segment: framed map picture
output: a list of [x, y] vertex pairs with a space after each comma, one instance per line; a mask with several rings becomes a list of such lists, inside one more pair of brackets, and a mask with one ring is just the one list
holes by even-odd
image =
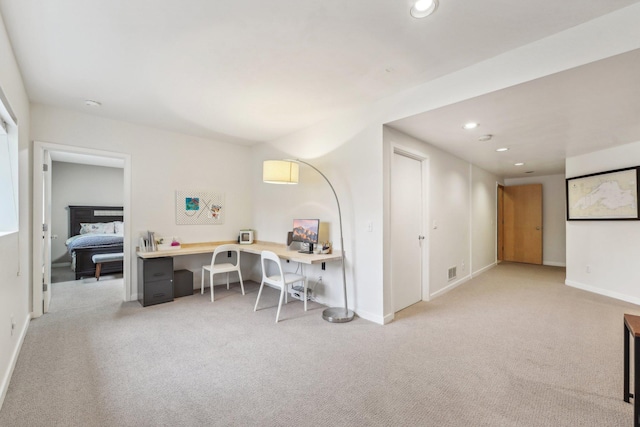
[[638, 198], [639, 178], [638, 167], [629, 168], [593, 174], [566, 179], [567, 209], [567, 220], [639, 220], [639, 214]]

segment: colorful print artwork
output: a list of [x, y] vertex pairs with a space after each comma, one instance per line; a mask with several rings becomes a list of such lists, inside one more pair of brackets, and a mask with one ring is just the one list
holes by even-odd
[[197, 197], [189, 197], [185, 198], [185, 210], [188, 211], [195, 211], [199, 210], [199, 198]]

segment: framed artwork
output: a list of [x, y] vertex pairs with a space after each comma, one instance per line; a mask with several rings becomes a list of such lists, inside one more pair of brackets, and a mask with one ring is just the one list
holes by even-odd
[[639, 180], [639, 167], [628, 168], [570, 178], [566, 179], [567, 215], [567, 220], [640, 220], [639, 213], [638, 196]]
[[176, 224], [180, 225], [201, 224], [223, 224], [225, 211], [224, 206], [224, 193], [219, 193], [196, 191], [186, 191], [178, 190], [176, 193]]

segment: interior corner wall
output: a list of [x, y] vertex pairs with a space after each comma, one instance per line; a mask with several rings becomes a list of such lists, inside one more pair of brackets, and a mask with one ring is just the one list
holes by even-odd
[[[238, 168], [250, 162], [251, 154], [249, 147], [172, 132], [38, 104], [33, 104], [31, 110], [32, 118], [31, 135], [34, 140], [64, 145], [128, 154], [131, 159], [131, 235], [125, 237], [133, 249], [138, 245], [139, 237], [148, 230], [155, 231], [157, 236], [176, 236], [183, 242], [236, 241], [240, 229], [253, 227], [251, 220], [252, 203], [250, 174], [238, 173]], [[177, 190], [205, 191], [224, 193], [225, 220], [223, 224], [209, 225], [176, 225], [176, 194]], [[210, 256], [199, 256], [175, 258], [174, 269], [187, 268], [194, 271], [194, 282], [199, 284], [201, 265], [210, 262]], [[135, 251], [131, 250], [131, 299], [136, 299], [137, 281]]]
[[[567, 254], [567, 271], [566, 284], [579, 288], [636, 304], [640, 304], [640, 265], [638, 261], [640, 257], [640, 225], [638, 221], [567, 221], [566, 228]], [[640, 141], [618, 147], [599, 151], [566, 159], [566, 174], [568, 178], [640, 165]]]
[[51, 232], [52, 236], [51, 251], [52, 264], [70, 262], [71, 258], [67, 252], [65, 242], [69, 235], [69, 213], [68, 206], [77, 205], [124, 206], [124, 170], [120, 168], [108, 167], [53, 161], [51, 169], [51, 185], [52, 189], [51, 206]]
[[517, 185], [536, 184], [542, 184], [543, 232], [543, 265], [566, 267], [566, 193], [565, 176], [561, 174], [555, 174], [546, 176], [515, 178], [505, 179], [505, 186]]
[[[0, 86], [18, 122], [17, 144], [14, 138], [10, 138], [12, 152], [17, 152], [18, 160], [18, 188], [19, 232], [0, 237], [0, 326], [0, 405], [1, 409], [18, 354], [29, 324], [31, 308], [31, 218], [30, 201], [31, 197], [30, 138], [29, 132], [30, 118], [29, 102], [21, 75], [1, 16], [0, 18]], [[10, 328], [12, 317], [16, 328]]]

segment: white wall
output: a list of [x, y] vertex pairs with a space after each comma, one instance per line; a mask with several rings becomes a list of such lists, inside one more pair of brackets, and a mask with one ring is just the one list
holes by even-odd
[[547, 175], [547, 176], [504, 179], [506, 186], [533, 184], [542, 184], [543, 230], [543, 264], [551, 266], [566, 266], [566, 231], [565, 227], [566, 221], [566, 188], [564, 175]]
[[70, 262], [71, 259], [66, 250], [65, 242], [69, 235], [69, 214], [68, 205], [88, 205], [123, 206], [124, 173], [122, 168], [106, 167], [54, 161], [51, 168], [51, 185], [52, 189], [51, 210], [51, 234], [58, 238], [52, 238], [51, 249], [51, 257], [52, 263], [59, 263]]
[[[0, 19], [0, 80], [0, 85], [18, 121], [18, 144], [11, 149], [18, 153], [19, 213], [19, 232], [0, 237], [0, 407], [1, 407], [9, 384], [10, 376], [16, 361], [30, 319], [31, 233], [30, 199], [29, 136], [29, 103], [22, 79], [2, 20]], [[16, 326], [12, 333], [10, 320], [12, 315]]]
[[[566, 229], [567, 249], [567, 273], [566, 284], [576, 287], [634, 303], [640, 304], [640, 250], [640, 223], [636, 221], [567, 221]], [[568, 178], [640, 165], [640, 141], [622, 146], [566, 159], [566, 174]]]
[[471, 254], [472, 257], [471, 270], [474, 275], [478, 274], [496, 264], [497, 260], [497, 185], [502, 182], [500, 178], [474, 165], [471, 172], [472, 199], [471, 214], [471, 227], [472, 231]]
[[[32, 120], [31, 133], [33, 140], [129, 154], [131, 158], [131, 236], [126, 237], [134, 249], [137, 244], [139, 236], [148, 230], [155, 231], [158, 236], [177, 236], [184, 242], [196, 242], [236, 240], [240, 228], [253, 228], [251, 214], [251, 171], [245, 168], [251, 156], [249, 147], [184, 135], [42, 105], [34, 104], [32, 108]], [[225, 194], [225, 223], [218, 225], [176, 225], [176, 190], [186, 190], [220, 192]], [[176, 269], [187, 268], [194, 271], [194, 282], [199, 283], [201, 266], [210, 261], [210, 256], [200, 256], [176, 258], [174, 265]], [[136, 293], [137, 267], [134, 251], [132, 251], [132, 293]]]

